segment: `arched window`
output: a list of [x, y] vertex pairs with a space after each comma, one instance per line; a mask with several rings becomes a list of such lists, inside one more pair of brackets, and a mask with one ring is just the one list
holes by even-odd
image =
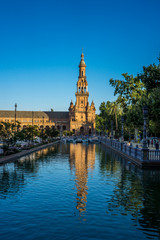
[[63, 131], [66, 130], [66, 127], [67, 126], [63, 125]]
[[84, 127], [81, 127], [80, 130], [80, 134], [84, 134]]
[[82, 88], [82, 94], [83, 92], [83, 86]]
[[82, 77], [83, 75], [83, 70], [82, 72]]
[[80, 92], [80, 86], [78, 91]]
[[86, 87], [84, 87], [84, 91], [86, 94]]

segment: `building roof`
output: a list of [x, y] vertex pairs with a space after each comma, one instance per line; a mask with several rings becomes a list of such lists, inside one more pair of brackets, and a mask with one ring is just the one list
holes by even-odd
[[[16, 111], [16, 118], [33, 118], [31, 117], [36, 118], [48, 118], [47, 114], [45, 112], [39, 111]], [[15, 111], [4, 110], [0, 110], [0, 118], [14, 118], [15, 116]]]
[[51, 119], [69, 119], [69, 112], [65, 111], [67, 112], [63, 111], [65, 112], [56, 111], [52, 111], [54, 112], [45, 112], [49, 117]]
[[[36, 118], [47, 118], [49, 117], [51, 119], [69, 119], [69, 112], [51, 112], [45, 111], [47, 112], [39, 111], [16, 111], [16, 118], [33, 118], [31, 117]], [[15, 111], [4, 110], [0, 110], [0, 118], [15, 118]]]

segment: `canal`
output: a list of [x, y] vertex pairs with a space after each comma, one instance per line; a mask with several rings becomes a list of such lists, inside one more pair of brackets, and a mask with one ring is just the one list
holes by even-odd
[[51, 147], [21, 158], [13, 163], [8, 163], [0, 166], [0, 239], [10, 240], [14, 239], [18, 240], [41, 239], [49, 240], [56, 239], [124, 239], [159, 239], [160, 235], [160, 170], [141, 170], [122, 158], [114, 152], [101, 145], [95, 144], [84, 145], [80, 144], [57, 144]]

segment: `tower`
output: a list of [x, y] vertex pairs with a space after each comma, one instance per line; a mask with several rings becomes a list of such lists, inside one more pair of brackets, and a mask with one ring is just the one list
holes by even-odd
[[92, 102], [91, 106], [89, 106], [88, 98], [89, 96], [88, 87], [88, 83], [86, 77], [86, 65], [84, 61], [84, 56], [83, 51], [81, 55], [81, 60], [79, 66], [79, 74], [77, 83], [77, 87], [75, 95], [76, 97], [76, 102], [74, 106], [72, 101], [71, 101], [69, 109], [70, 123], [70, 130], [78, 134], [90, 134], [94, 132], [95, 126], [95, 111], [96, 111], [94, 103]]

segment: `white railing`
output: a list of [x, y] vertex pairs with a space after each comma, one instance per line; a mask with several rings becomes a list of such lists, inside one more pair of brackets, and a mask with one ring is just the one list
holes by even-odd
[[160, 161], [160, 151], [158, 150], [149, 150], [149, 160]]
[[142, 159], [142, 150], [137, 148], [136, 149], [136, 158], [141, 161]]
[[[105, 138], [107, 137], [103, 137], [99, 139], [101, 140], [100, 141], [104, 143], [109, 146], [113, 146], [111, 147], [122, 152], [129, 156], [130, 156], [141, 161], [143, 161], [144, 159], [144, 151], [146, 151], [146, 150], [141, 149], [136, 147], [135, 149], [133, 146], [128, 146], [127, 144], [119, 142], [118, 140], [110, 139]], [[146, 158], [145, 160], [150, 161], [160, 161], [160, 150], [153, 150], [147, 149], [147, 160]]]

